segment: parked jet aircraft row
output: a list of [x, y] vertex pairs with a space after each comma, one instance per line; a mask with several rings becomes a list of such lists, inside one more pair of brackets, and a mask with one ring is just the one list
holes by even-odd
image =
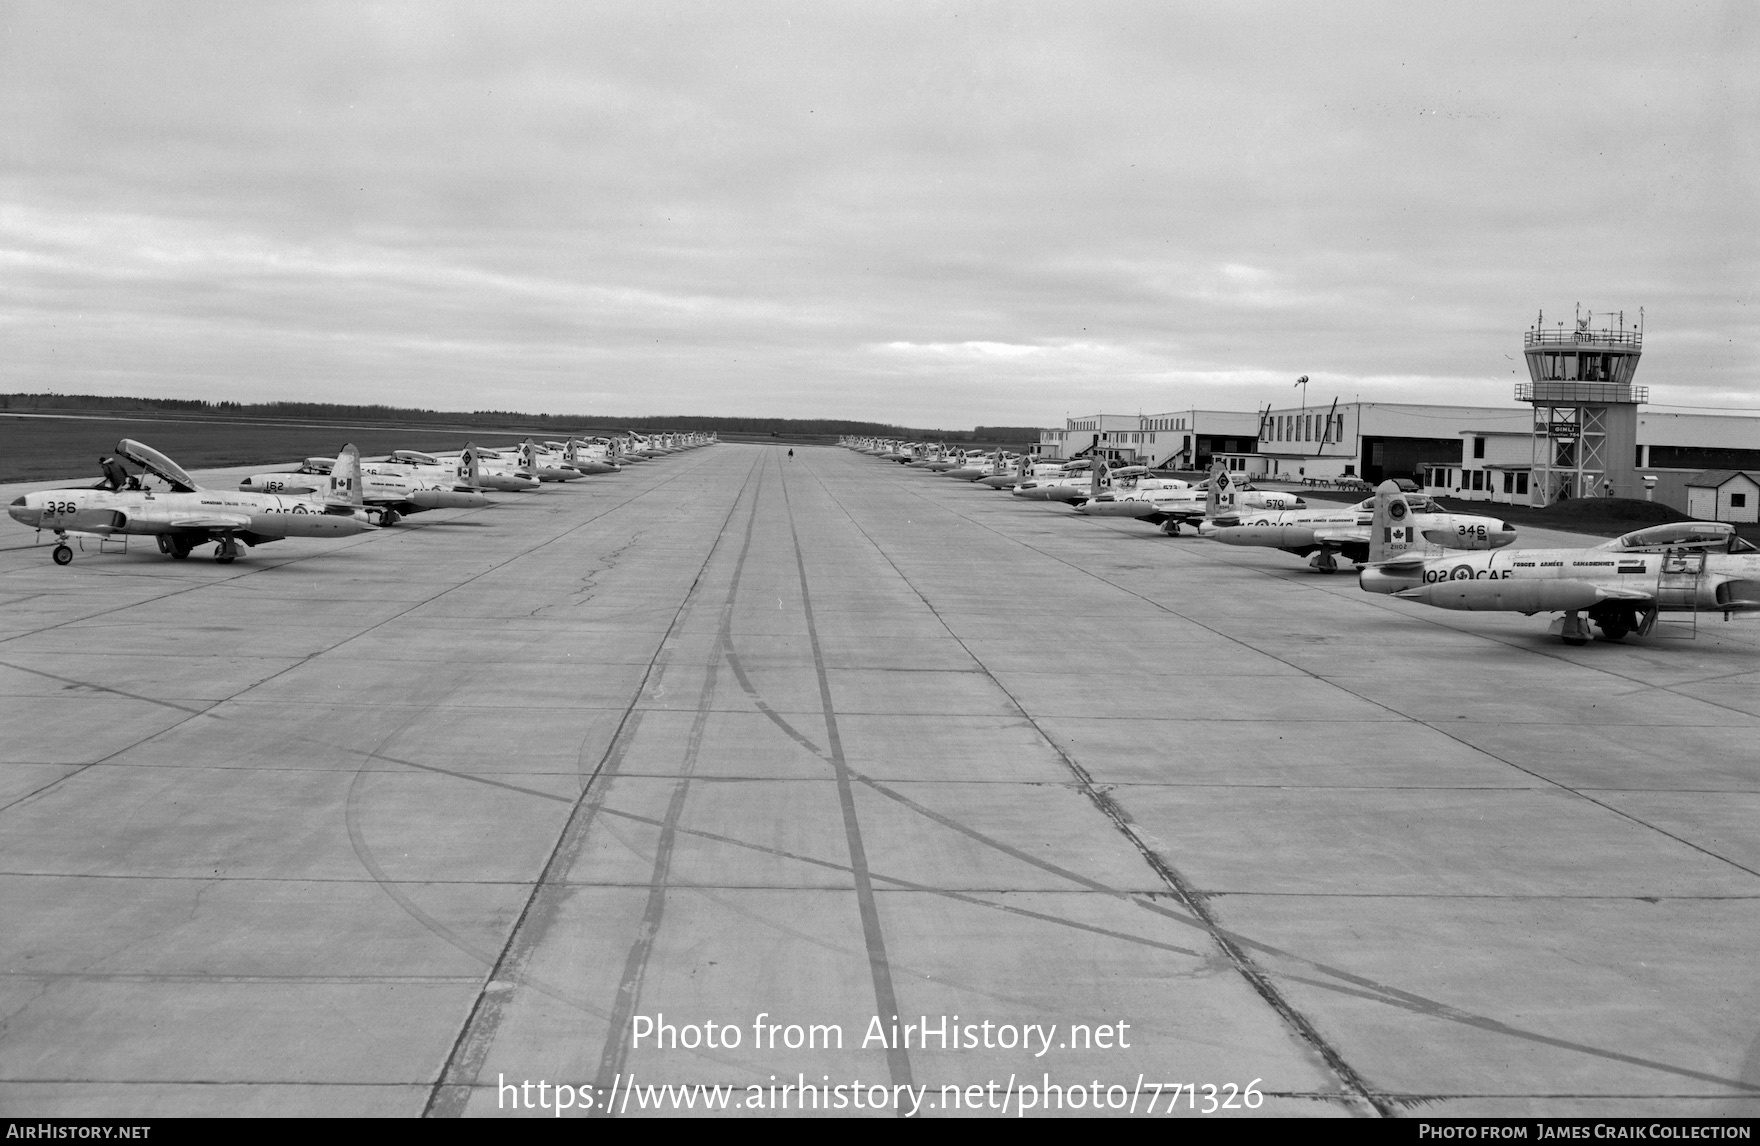
[[1198, 486], [1174, 478], [1154, 477], [1140, 467], [1107, 470], [1104, 461], [1041, 462], [999, 450], [985, 455], [951, 456], [935, 445], [846, 438], [846, 447], [918, 468], [1003, 489], [1027, 499], [1064, 501], [1081, 514], [1139, 519], [1175, 537], [1188, 524], [1200, 535], [1232, 545], [1271, 547], [1303, 557], [1319, 572], [1332, 573], [1340, 556], [1357, 564], [1361, 589], [1446, 609], [1559, 613], [1558, 632], [1565, 644], [1586, 644], [1593, 624], [1608, 641], [1650, 633], [1663, 612], [1760, 612], [1760, 549], [1740, 538], [1728, 523], [1685, 521], [1641, 529], [1595, 546], [1577, 549], [1513, 549], [1514, 527], [1494, 518], [1446, 512], [1426, 498], [1405, 494], [1390, 480], [1359, 504], [1314, 510], [1292, 494], [1245, 489], [1220, 465]]
[[98, 485], [36, 492], [17, 497], [9, 507], [10, 517], [26, 526], [56, 533], [53, 561], [64, 566], [72, 560], [71, 539], [154, 536], [161, 552], [182, 560], [197, 546], [214, 543], [216, 561], [228, 564], [241, 555], [240, 544], [251, 547], [288, 537], [344, 537], [394, 524], [406, 515], [436, 508], [480, 508], [493, 504], [488, 493], [537, 490], [541, 483], [575, 481], [592, 474], [616, 473], [626, 465], [713, 443], [714, 435], [691, 434], [635, 435], [541, 443], [530, 440], [506, 449], [484, 449], [469, 443], [455, 455], [396, 451], [384, 462], [363, 462], [353, 444], [344, 446], [335, 459], [311, 458], [293, 471], [250, 475], [235, 492], [203, 488], [173, 460], [140, 442], [124, 439], [115, 454], [145, 471], [131, 476], [116, 459], [106, 459], [106, 480]]

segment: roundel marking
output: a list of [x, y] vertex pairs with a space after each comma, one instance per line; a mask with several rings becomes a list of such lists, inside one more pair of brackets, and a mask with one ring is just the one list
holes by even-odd
[[1472, 579], [1473, 575], [1473, 571], [1471, 567], [1467, 565], [1458, 565], [1450, 572], [1450, 579], [1455, 580]]
[[1407, 507], [1403, 500], [1395, 500], [1389, 504], [1389, 515], [1395, 520], [1403, 519], [1406, 515]]

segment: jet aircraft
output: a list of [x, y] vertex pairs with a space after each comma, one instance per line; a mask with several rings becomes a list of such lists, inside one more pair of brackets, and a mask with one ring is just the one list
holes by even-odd
[[1592, 638], [1591, 621], [1606, 640], [1621, 640], [1630, 632], [1648, 636], [1662, 612], [1760, 612], [1760, 549], [1738, 537], [1729, 523], [1685, 521], [1640, 529], [1597, 546], [1573, 549], [1504, 549], [1493, 552], [1427, 557], [1418, 552], [1407, 498], [1389, 481], [1376, 489], [1369, 563], [1359, 574], [1362, 589], [1451, 610], [1561, 613], [1559, 636], [1568, 645], [1584, 645]]
[[155, 535], [160, 551], [180, 560], [188, 557], [194, 547], [215, 542], [218, 563], [230, 563], [240, 555], [239, 542], [251, 547], [288, 537], [345, 537], [377, 528], [367, 518], [360, 493], [359, 454], [353, 444], [344, 446], [325, 481], [325, 489], [308, 496], [203, 489], [171, 459], [141, 443], [123, 439], [115, 451], [167, 485], [169, 490], [156, 490], [137, 480], [120, 491], [107, 486], [40, 491], [19, 497], [9, 505], [9, 515], [29, 527], [54, 530], [58, 541], [51, 554], [56, 564], [67, 565], [74, 555], [68, 539], [76, 534], [103, 537]]
[[[1200, 535], [1231, 545], [1275, 548], [1299, 557], [1310, 557], [1309, 566], [1326, 575], [1335, 572], [1339, 555], [1359, 565], [1368, 561], [1374, 498], [1350, 506], [1273, 510], [1242, 507], [1239, 492], [1230, 493], [1213, 491], [1208, 516], [1199, 526]], [[1423, 540], [1434, 546], [1456, 550], [1489, 550], [1509, 545], [1517, 536], [1514, 528], [1496, 517], [1445, 512], [1427, 499], [1406, 498], [1411, 523]]]
[[1220, 463], [1213, 470], [1211, 478], [1199, 486], [1169, 486], [1156, 483], [1143, 483], [1131, 492], [1100, 497], [1075, 507], [1077, 512], [1090, 516], [1127, 517], [1157, 526], [1168, 536], [1178, 536], [1182, 525], [1197, 526], [1226, 507], [1260, 510], [1297, 510], [1306, 508], [1305, 501], [1293, 493], [1242, 489]]
[[[467, 447], [468, 461], [463, 454], [456, 466], [425, 466], [406, 460], [384, 463], [360, 463], [358, 484], [367, 511], [377, 517], [379, 526], [390, 526], [405, 516], [437, 508], [482, 508], [492, 503], [475, 485], [476, 453]], [[327, 459], [311, 458], [293, 474], [254, 474], [239, 482], [241, 492], [310, 493], [332, 466]]]

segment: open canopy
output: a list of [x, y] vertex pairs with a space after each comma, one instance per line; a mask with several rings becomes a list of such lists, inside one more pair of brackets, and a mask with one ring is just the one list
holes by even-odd
[[185, 493], [196, 492], [198, 487], [191, 477], [179, 466], [164, 455], [153, 449], [133, 440], [123, 439], [117, 446], [116, 453], [128, 459], [168, 483], [174, 491]]

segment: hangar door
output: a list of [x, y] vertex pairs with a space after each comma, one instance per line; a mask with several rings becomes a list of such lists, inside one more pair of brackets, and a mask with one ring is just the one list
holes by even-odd
[[1362, 477], [1373, 484], [1391, 478], [1408, 478], [1422, 482], [1422, 469], [1428, 465], [1460, 466], [1463, 440], [1458, 437], [1438, 439], [1365, 435], [1361, 440]]

